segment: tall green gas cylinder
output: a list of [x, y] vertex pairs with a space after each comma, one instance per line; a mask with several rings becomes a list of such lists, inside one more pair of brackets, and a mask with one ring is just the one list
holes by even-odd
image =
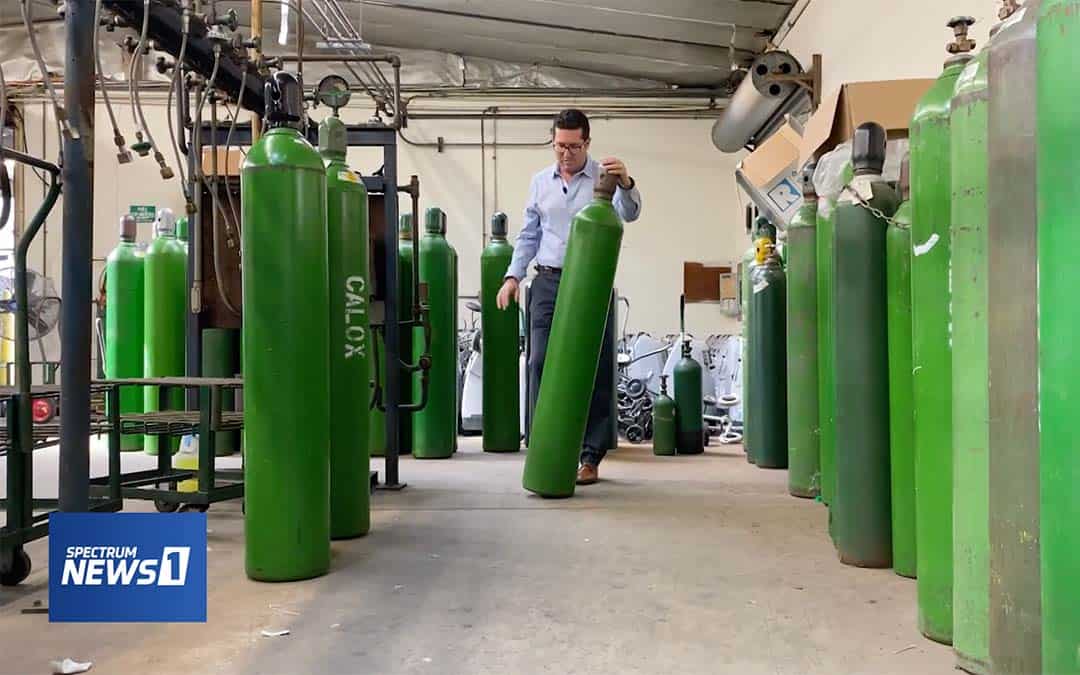
[[909, 158], [905, 157], [901, 166], [900, 185], [901, 202], [886, 232], [887, 313], [888, 317], [889, 381], [889, 408], [893, 570], [899, 575], [911, 578], [916, 577], [916, 496], [913, 411], [911, 288], [911, 222]]
[[833, 278], [833, 216], [835, 209], [835, 200], [823, 198], [818, 201], [815, 240], [815, 260], [817, 267], [817, 301], [818, 366], [819, 444], [821, 479], [821, 499], [824, 504], [831, 507], [835, 493], [835, 371], [832, 328], [833, 322], [832, 312], [834, 287]]
[[751, 317], [750, 334], [752, 359], [750, 365], [752, 373], [750, 396], [751, 415], [754, 421], [753, 440], [753, 457], [757, 467], [782, 469], [788, 466], [786, 358], [786, 281], [782, 265], [773, 240], [763, 236], [758, 241], [756, 262], [751, 281]]
[[[144, 377], [181, 377], [185, 371], [185, 342], [187, 258], [186, 250], [175, 234], [175, 217], [170, 209], [161, 209], [154, 224], [155, 237], [145, 253], [144, 339], [145, 343]], [[144, 387], [144, 411], [159, 411], [159, 392], [157, 387]], [[178, 410], [184, 408], [184, 391], [175, 388], [168, 392], [167, 409]], [[147, 454], [157, 455], [160, 437], [147, 435], [145, 439], [144, 449]], [[172, 440], [172, 454], [179, 449], [179, 437]]]
[[[240, 337], [238, 329], [218, 328], [206, 328], [202, 331], [201, 354], [201, 373], [203, 377], [222, 378], [234, 378], [240, 373]], [[215, 434], [215, 456], [224, 456], [234, 453], [240, 446], [240, 431], [223, 431]], [[220, 391], [222, 411], [231, 411], [235, 409], [236, 391], [232, 389], [224, 389]]]
[[[120, 224], [120, 240], [116, 248], [109, 254], [106, 264], [106, 297], [107, 303], [105, 339], [105, 376], [110, 379], [144, 377], [144, 257], [136, 248], [136, 221], [129, 215], [124, 215]], [[143, 392], [137, 387], [124, 387], [120, 393], [120, 413], [142, 413], [144, 404]], [[143, 436], [126, 434], [121, 436], [121, 451], [139, 450], [143, 448]]]
[[370, 528], [370, 459], [368, 439], [371, 370], [369, 345], [368, 194], [360, 176], [346, 166], [346, 127], [334, 113], [319, 124], [319, 150], [326, 168], [328, 267], [330, 302], [330, 533], [333, 540], [366, 535]]
[[751, 281], [753, 267], [756, 265], [755, 256], [754, 234], [751, 230], [751, 246], [747, 249], [742, 258], [740, 285], [742, 324], [741, 328], [742, 340], [742, 346], [740, 358], [741, 378], [741, 402], [743, 421], [743, 440], [742, 445], [748, 461], [752, 461], [752, 454], [749, 436], [747, 432], [750, 427], [749, 390], [751, 376], [750, 365], [750, 344], [749, 337]]
[[[419, 243], [419, 282], [427, 285], [431, 336], [431, 365], [427, 406], [413, 414], [413, 456], [419, 459], [442, 459], [451, 457], [457, 428], [455, 409], [457, 390], [457, 352], [456, 331], [453, 324], [454, 310], [453, 258], [451, 250], [443, 234], [445, 214], [438, 208], [428, 208], [425, 214], [425, 232]], [[422, 389], [421, 379], [416, 378], [413, 382], [413, 400], [420, 401]], [[417, 362], [423, 354], [424, 345], [421, 340], [415, 340], [413, 356]]]
[[513, 254], [513, 247], [507, 242], [507, 216], [500, 212], [493, 214], [491, 222], [491, 239], [481, 254], [481, 307], [482, 407], [483, 451], [488, 452], [517, 452], [520, 448], [519, 411], [519, 305], [513, 297], [507, 308], [499, 310], [496, 298]]
[[652, 418], [653, 422], [653, 454], [660, 456], [671, 456], [676, 454], [677, 447], [676, 424], [676, 417], [677, 413], [675, 401], [669, 397], [667, 387], [668, 375], [661, 375], [661, 390], [653, 402]]
[[[398, 299], [399, 317], [410, 312], [413, 305], [413, 272], [414, 268], [413, 237], [420, 236], [413, 223], [411, 214], [406, 213], [400, 216], [398, 246]], [[407, 410], [399, 410], [398, 415], [399, 424], [398, 439], [399, 455], [406, 455], [412, 452], [413, 413]], [[403, 361], [414, 353], [414, 333], [422, 332], [412, 327], [403, 326], [399, 332], [399, 353]], [[413, 373], [401, 368], [399, 392], [412, 392], [415, 385]]]
[[987, 52], [985, 48], [962, 69], [950, 107], [951, 182], [950, 261], [952, 367], [953, 499], [953, 555], [954, 565], [953, 604], [953, 644], [960, 668], [972, 673], [988, 673], [989, 560], [988, 461], [987, 243], [987, 107], [988, 103]]
[[966, 53], [972, 46], [965, 33], [974, 20], [964, 16], [949, 21], [957, 36], [941, 75], [916, 106], [910, 129], [910, 158], [912, 225], [912, 267], [913, 379], [917, 501], [917, 546], [919, 630], [927, 637], [946, 644], [952, 643], [953, 533], [952, 507], [953, 471], [949, 286], [951, 198], [950, 104], [960, 72], [972, 57]]
[[[833, 532], [841, 563], [861, 567], [889, 567], [892, 562], [886, 271], [886, 221], [897, 209], [900, 198], [881, 177], [886, 154], [886, 131], [872, 121], [859, 126], [854, 133], [852, 153], [854, 176], [839, 198], [835, 209], [833, 241], [834, 305], [833, 345], [836, 368], [836, 490], [832, 507]], [[880, 211], [885, 217], [877, 216], [870, 208]]]
[[330, 559], [330, 310], [326, 175], [322, 159], [301, 133], [305, 118], [300, 85], [294, 75], [279, 70], [266, 85], [266, 121], [269, 128], [250, 149], [241, 167], [243, 284], [243, 357], [245, 420], [245, 564], [248, 577], [262, 581], [302, 580], [328, 572]]
[[818, 201], [812, 178], [817, 164], [810, 163], [801, 175], [803, 203], [787, 227], [787, 382], [789, 493], [796, 497], [813, 498], [820, 492], [820, 457], [819, 442], [817, 301], [816, 228]]
[[[1031, 0], [1004, 21], [988, 50], [989, 103], [988, 120], [989, 181], [988, 186], [988, 274], [989, 508], [990, 581], [989, 654], [994, 674], [1019, 675], [1043, 672], [1042, 649], [1043, 624], [1040, 573], [1040, 419], [1030, 411], [1039, 410], [1039, 265], [1036, 175], [1036, 29], [1043, 0]], [[1072, 611], [1072, 607], [1055, 598], [1056, 610]], [[1075, 583], [1059, 571], [1058, 582]], [[1062, 94], [1059, 82], [1053, 84], [1055, 95]], [[1061, 670], [1060, 661], [1046, 673]], [[1054, 453], [1067, 451], [1065, 447], [1055, 447]], [[1074, 48], [1062, 41], [1057, 47]]]
[[532, 425], [523, 475], [523, 488], [546, 497], [569, 497], [574, 493], [578, 460], [585, 434], [588, 412], [598, 367], [624, 227], [612, 204], [617, 178], [602, 172], [597, 178], [592, 201], [573, 218], [550, 335], [545, 365]]
[[704, 435], [702, 373], [701, 365], [692, 358], [692, 349], [691, 338], [685, 333], [685, 296], [680, 296], [680, 329], [682, 338], [681, 358], [676, 362], [673, 373], [676, 431], [676, 445], [678, 454], [700, 454], [704, 452]]
[[450, 402], [451, 408], [451, 414], [454, 421], [454, 432], [452, 438], [452, 449], [455, 454], [458, 449], [458, 431], [460, 427], [461, 384], [459, 368], [458, 336], [459, 324], [459, 258], [456, 249], [447, 239], [447, 220], [444, 213], [442, 220], [441, 233], [447, 242], [451, 257], [451, 277], [452, 317], [451, 321], [453, 340], [452, 360], [454, 364], [455, 395]]
[[753, 365], [757, 360], [754, 354], [755, 345], [750, 336], [750, 329], [752, 325], [752, 298], [753, 274], [757, 264], [757, 253], [760, 237], [772, 241], [776, 230], [765, 217], [758, 217], [752, 227], [752, 246], [747, 252], [750, 258], [749, 264], [744, 267], [744, 300], [746, 307], [743, 322], [745, 337], [745, 356], [743, 363], [745, 370], [743, 381], [744, 395], [743, 413], [744, 417], [743, 444], [748, 462], [755, 463], [754, 443], [760, 427], [754, 424], [751, 402], [753, 389], [752, 385], [755, 374]]
[[[370, 457], [385, 457], [386, 441], [386, 421], [385, 412], [381, 411], [374, 403], [375, 366], [373, 361], [370, 379], [370, 385], [366, 396], [369, 421], [368, 426], [368, 444]], [[377, 356], [384, 361], [378, 365], [381, 377], [385, 377], [386, 369], [385, 363], [386, 353], [382, 333], [373, 327], [369, 332], [368, 347], [373, 359]], [[410, 388], [403, 393], [412, 392]]]
[[1080, 232], [1076, 225], [1076, 197], [1080, 192], [1080, 117], [1075, 113], [1080, 87], [1075, 73], [1080, 57], [1080, 0], [1042, 0], [1037, 31], [1038, 285], [1038, 318], [1040, 349], [1039, 412], [1040, 423], [1042, 596], [1043, 622], [1043, 672], [1066, 675], [1080, 672], [1080, 574], [1080, 489], [1080, 436], [1076, 432], [1076, 415], [1080, 407], [1080, 361], [1076, 357], [1075, 347], [1079, 333], [1075, 299], [1080, 273], [1074, 256], [1080, 242]]

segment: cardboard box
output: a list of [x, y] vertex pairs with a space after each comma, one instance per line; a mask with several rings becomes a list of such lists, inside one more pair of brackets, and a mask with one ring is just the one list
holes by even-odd
[[[239, 149], [234, 147], [226, 151], [226, 148], [218, 147], [217, 152], [218, 174], [222, 176], [239, 176], [241, 163], [244, 159]], [[213, 148], [204, 147], [202, 155], [202, 170], [204, 174], [208, 176], [212, 175]]]
[[822, 100], [820, 107], [808, 120], [802, 137], [797, 166], [802, 166], [813, 157], [817, 157], [853, 137], [854, 131], [861, 124], [872, 121], [882, 125], [886, 130], [889, 138], [907, 138], [910, 121], [917, 103], [933, 84], [934, 79], [910, 79], [848, 83]]
[[687, 303], [710, 302], [716, 302], [736, 299], [737, 289], [734, 271], [730, 265], [713, 265], [695, 262], [684, 262], [684, 271], [683, 292]]
[[772, 220], [787, 224], [802, 205], [802, 194], [796, 179], [802, 136], [790, 123], [786, 123], [739, 164], [737, 176], [740, 183], [762, 213]]

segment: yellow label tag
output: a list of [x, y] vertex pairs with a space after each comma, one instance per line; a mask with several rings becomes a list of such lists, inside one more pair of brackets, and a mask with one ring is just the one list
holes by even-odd
[[358, 184], [362, 183], [361, 178], [356, 174], [350, 170], [342, 170], [338, 172], [338, 176], [339, 180], [345, 181]]

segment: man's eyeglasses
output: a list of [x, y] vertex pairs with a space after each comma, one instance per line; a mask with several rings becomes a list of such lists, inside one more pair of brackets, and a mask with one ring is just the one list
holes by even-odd
[[553, 143], [554, 149], [558, 152], [575, 154], [583, 150], [586, 144], [582, 143], [566, 144], [563, 143]]

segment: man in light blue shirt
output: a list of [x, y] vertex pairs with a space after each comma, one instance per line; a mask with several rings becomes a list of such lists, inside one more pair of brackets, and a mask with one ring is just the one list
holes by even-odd
[[[526, 276], [528, 267], [535, 259], [537, 275], [530, 289], [529, 302], [530, 324], [530, 406], [534, 406], [539, 387], [572, 218], [591, 201], [596, 178], [603, 172], [616, 176], [619, 180], [612, 204], [624, 222], [635, 221], [640, 215], [641, 197], [625, 164], [617, 158], [607, 158], [599, 161], [589, 158], [590, 130], [588, 118], [580, 110], [568, 109], [559, 113], [554, 120], [554, 149], [556, 162], [533, 176], [524, 213], [524, 224], [515, 244], [513, 257], [498, 297], [498, 306], [504, 310], [517, 293], [520, 281]], [[577, 482], [582, 485], [594, 484], [598, 478], [598, 466], [606, 453], [606, 440], [613, 423], [611, 413], [613, 392], [610, 385], [614, 378], [612, 345], [615, 326], [608, 324], [606, 330], [586, 430]]]

